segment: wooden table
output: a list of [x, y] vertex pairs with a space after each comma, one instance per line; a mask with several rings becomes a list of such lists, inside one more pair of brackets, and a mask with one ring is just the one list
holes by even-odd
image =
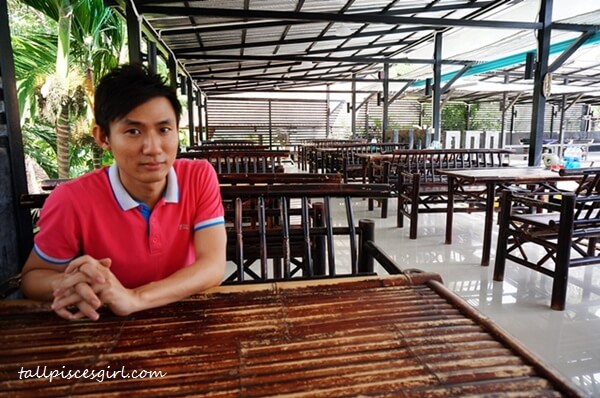
[[[12, 397], [57, 396], [92, 396], [169, 397], [185, 395], [230, 397], [285, 396], [303, 397], [360, 396], [434, 397], [519, 393], [528, 397], [583, 396], [570, 382], [544, 364], [496, 325], [442, 285], [437, 274], [415, 273], [402, 276], [347, 278], [220, 287], [188, 300], [126, 317], [117, 317], [102, 311], [100, 321], [71, 322], [60, 319], [44, 305], [22, 302], [0, 303], [0, 396]], [[54, 371], [66, 376], [47, 378]]]
[[556, 172], [545, 167], [531, 167], [474, 168], [466, 169], [438, 169], [439, 174], [448, 175], [448, 192], [449, 190], [446, 224], [446, 244], [452, 244], [452, 231], [454, 207], [454, 197], [457, 193], [459, 188], [465, 184], [474, 185], [484, 185], [485, 217], [481, 266], [489, 266], [490, 256], [495, 199], [501, 190], [506, 189], [511, 186], [531, 184], [550, 188], [550, 184], [560, 181], [578, 180], [579, 176], [562, 177]]

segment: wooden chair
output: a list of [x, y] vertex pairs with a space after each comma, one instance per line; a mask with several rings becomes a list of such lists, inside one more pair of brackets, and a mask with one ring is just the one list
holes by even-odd
[[[434, 150], [421, 150], [395, 151], [393, 160], [389, 168], [389, 177], [387, 181], [397, 187], [398, 197], [397, 226], [401, 229], [404, 225], [404, 216], [410, 220], [409, 235], [410, 239], [417, 239], [418, 217], [420, 213], [441, 213], [446, 212], [448, 196], [448, 182], [447, 177], [438, 173], [437, 169], [451, 169], [497, 167], [508, 166], [504, 156], [513, 151], [501, 149], [450, 149]], [[471, 186], [468, 191], [463, 192], [464, 195], [455, 195], [455, 201], [462, 201], [466, 203], [474, 203], [473, 198], [482, 195], [485, 190], [485, 186]], [[455, 211], [470, 211], [483, 210], [470, 206], [463, 208], [456, 207]]]
[[[600, 234], [600, 168], [560, 170], [562, 175], [583, 175], [580, 183], [574, 191], [537, 192], [517, 193], [506, 191], [502, 193], [499, 233], [493, 279], [501, 282], [504, 278], [506, 259], [553, 278], [551, 308], [562, 311], [565, 307], [569, 268], [600, 263], [600, 256], [597, 245]], [[543, 255], [534, 257], [528, 247], [543, 247]]]
[[[383, 184], [306, 184], [301, 186], [273, 185], [222, 187], [221, 192], [224, 203], [231, 203], [226, 208], [228, 239], [227, 259], [235, 264], [236, 271], [226, 279], [226, 283], [240, 283], [248, 281], [286, 280], [295, 277], [307, 278], [365, 274], [373, 273], [373, 260], [377, 259], [388, 273], [398, 273], [397, 267], [374, 243], [374, 221], [361, 219], [356, 225], [352, 209], [352, 198], [380, 197], [390, 193], [390, 186]], [[347, 237], [350, 256], [345, 263], [350, 264], [349, 269], [343, 270], [338, 266], [339, 260], [335, 254], [335, 236]], [[344, 226], [340, 226], [341, 220], [333, 220], [332, 200], [340, 199], [345, 206], [346, 214]]]

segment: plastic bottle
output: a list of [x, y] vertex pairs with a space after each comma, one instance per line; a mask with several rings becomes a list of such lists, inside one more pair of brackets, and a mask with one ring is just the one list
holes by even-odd
[[582, 153], [581, 148], [577, 147], [573, 147], [572, 149], [571, 162], [571, 167], [569, 168], [581, 168], [581, 159]]
[[571, 160], [572, 162], [571, 153], [571, 147], [566, 147], [563, 152], [562, 165], [563, 163], [564, 168], [570, 168]]

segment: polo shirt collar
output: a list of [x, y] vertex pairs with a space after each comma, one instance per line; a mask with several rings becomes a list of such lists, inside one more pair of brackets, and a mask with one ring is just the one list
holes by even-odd
[[[140, 205], [126, 190], [120, 181], [117, 164], [113, 163], [108, 170], [108, 175], [110, 184], [116, 199], [121, 208], [126, 211], [137, 207]], [[176, 172], [172, 166], [167, 173], [167, 187], [164, 194], [164, 200], [168, 203], [178, 203], [179, 195], [179, 190]]]

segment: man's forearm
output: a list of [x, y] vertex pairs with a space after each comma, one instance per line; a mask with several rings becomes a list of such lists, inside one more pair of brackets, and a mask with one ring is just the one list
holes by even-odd
[[22, 275], [21, 290], [25, 296], [32, 299], [47, 301], [53, 301], [54, 298], [53, 293], [55, 283], [62, 278], [62, 272], [45, 269], [32, 269]]
[[204, 264], [194, 264], [179, 270], [170, 276], [162, 280], [150, 283], [141, 287], [134, 289], [138, 299], [139, 310], [157, 307], [181, 300], [210, 288], [218, 285], [222, 282], [224, 274], [224, 261], [221, 265], [217, 259], [214, 263], [208, 265]]

